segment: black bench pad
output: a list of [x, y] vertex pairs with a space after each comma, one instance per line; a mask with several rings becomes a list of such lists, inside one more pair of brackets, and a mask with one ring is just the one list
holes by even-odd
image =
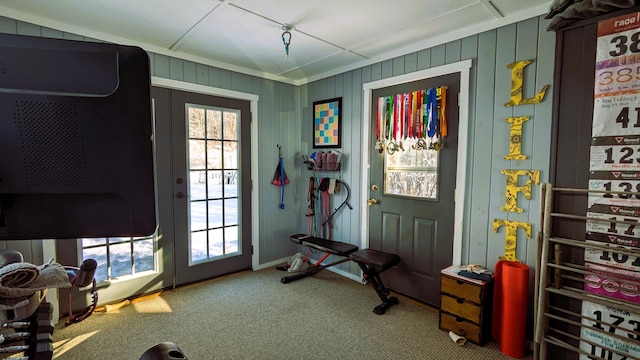
[[398, 255], [387, 253], [380, 251], [372, 249], [364, 249], [354, 252], [349, 255], [350, 259], [358, 263], [363, 263], [373, 267], [378, 273], [380, 273], [395, 265], [399, 263], [401, 259]]
[[343, 256], [347, 256], [352, 253], [358, 250], [358, 246], [346, 243], [315, 237], [303, 234], [290, 235], [290, 240], [298, 244], [314, 248], [334, 255]]

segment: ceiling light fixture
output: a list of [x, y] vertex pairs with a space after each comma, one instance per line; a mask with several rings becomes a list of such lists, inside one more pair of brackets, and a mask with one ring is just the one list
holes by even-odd
[[285, 47], [285, 52], [287, 59], [289, 56], [289, 48], [291, 40], [291, 35], [292, 37], [290, 30], [294, 29], [293, 28], [292, 26], [286, 24], [284, 25], [283, 25], [281, 29], [285, 31], [281, 34], [282, 40], [282, 41]]

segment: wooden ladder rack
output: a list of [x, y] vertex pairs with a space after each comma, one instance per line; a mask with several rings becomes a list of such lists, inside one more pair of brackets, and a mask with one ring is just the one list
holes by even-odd
[[[567, 352], [567, 358], [615, 360], [620, 359], [638, 359], [640, 355], [640, 265], [640, 246], [623, 248], [618, 245], [614, 247], [605, 242], [586, 242], [587, 222], [611, 223], [611, 228], [630, 229], [639, 224], [635, 221], [617, 220], [612, 216], [605, 219], [587, 216], [588, 206], [569, 206], [572, 211], [584, 207], [584, 213], [580, 214], [564, 212], [554, 210], [554, 197], [560, 193], [564, 201], [588, 204], [585, 200], [591, 194], [610, 194], [638, 197], [640, 193], [609, 191], [594, 191], [582, 189], [556, 188], [545, 182], [541, 187], [541, 210], [542, 232], [539, 236], [539, 266], [536, 270], [536, 296], [534, 344], [534, 359], [556, 358], [557, 350]], [[595, 291], [588, 284], [601, 284], [603, 289], [606, 282], [610, 289], [625, 289], [632, 300], [615, 292]], [[602, 262], [594, 263], [585, 260], [585, 254], [601, 253]], [[574, 233], [582, 236], [566, 237], [556, 233], [573, 232], [567, 228], [574, 228]], [[632, 301], [634, 292], [639, 300]], [[626, 275], [620, 274], [627, 271]]]

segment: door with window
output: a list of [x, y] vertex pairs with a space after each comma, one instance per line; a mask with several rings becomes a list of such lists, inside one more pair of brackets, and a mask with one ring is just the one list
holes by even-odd
[[[402, 258], [400, 264], [384, 272], [382, 276], [386, 286], [395, 291], [439, 307], [440, 271], [452, 263], [454, 227], [454, 198], [456, 179], [458, 116], [458, 100], [460, 85], [460, 73], [455, 73], [374, 90], [372, 94], [371, 114], [377, 114], [377, 98], [407, 93], [418, 90], [446, 86], [446, 106], [447, 136], [442, 139], [442, 147], [438, 150], [422, 146], [416, 140], [406, 139], [393, 152], [386, 149], [381, 153], [372, 146], [370, 150], [369, 199], [368, 204], [369, 248], [397, 254]], [[371, 130], [371, 145], [376, 143], [376, 132]], [[376, 129], [376, 116], [372, 116], [371, 129]]]
[[250, 137], [250, 101], [239, 100], [173, 90], [171, 94], [173, 194], [175, 279], [177, 286], [251, 268], [251, 230]]
[[[156, 87], [151, 88], [154, 110], [155, 159], [158, 229], [152, 236], [140, 238], [101, 238], [58, 241], [58, 261], [64, 264], [74, 264], [89, 257], [99, 262], [95, 275], [98, 285], [101, 303], [107, 303], [134, 296], [250, 268], [251, 264], [250, 114], [250, 102]], [[80, 293], [74, 290], [73, 309], [83, 309], [91, 300], [89, 292], [84, 290]], [[67, 309], [66, 296], [61, 296], [61, 309]]]

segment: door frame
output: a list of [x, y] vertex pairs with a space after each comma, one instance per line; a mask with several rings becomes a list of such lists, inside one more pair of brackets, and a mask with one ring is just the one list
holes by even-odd
[[[258, 158], [258, 107], [259, 95], [241, 92], [208, 86], [152, 76], [151, 83], [154, 86], [167, 88], [209, 95], [249, 101], [251, 114], [251, 156], [254, 160]], [[252, 211], [251, 226], [251, 244], [253, 248], [253, 252], [251, 258], [252, 269], [259, 269], [259, 244], [257, 230], [259, 227], [259, 211]], [[252, 161], [250, 172], [251, 183], [260, 183], [259, 176], [258, 165], [258, 161]], [[259, 209], [259, 192], [258, 187], [252, 187], [252, 205]]]
[[[468, 155], [469, 103], [471, 58], [462, 61], [379, 80], [363, 84], [363, 118], [365, 131], [362, 132], [362, 143], [365, 150], [371, 146], [370, 140], [372, 95], [373, 90], [395, 85], [453, 73], [460, 73], [459, 116], [457, 164], [457, 172], [455, 194], [453, 253], [452, 264], [460, 266], [462, 259], [462, 232], [464, 212], [464, 206], [466, 202], [466, 166]], [[367, 203], [363, 201], [361, 205], [361, 229], [362, 237], [360, 243], [361, 248], [367, 248], [369, 243], [368, 228], [369, 211]], [[361, 194], [368, 195], [370, 159], [369, 151], [363, 151]]]

